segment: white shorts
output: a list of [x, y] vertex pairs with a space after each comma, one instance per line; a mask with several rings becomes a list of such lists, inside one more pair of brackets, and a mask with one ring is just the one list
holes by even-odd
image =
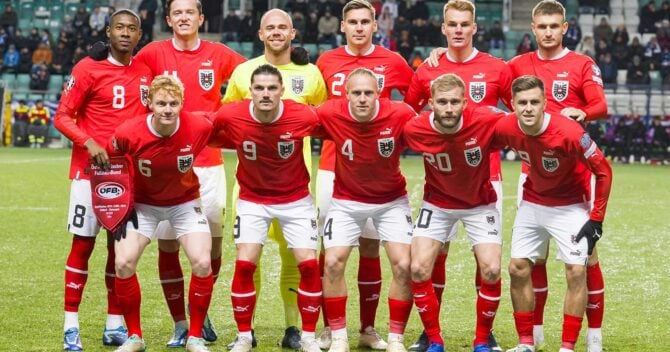
[[502, 244], [502, 227], [500, 215], [494, 204], [485, 205], [469, 209], [446, 209], [438, 207], [428, 202], [424, 201], [415, 224], [413, 236], [427, 237], [443, 243], [457, 239], [457, 231], [453, 231], [457, 226], [459, 219], [463, 224], [466, 231], [472, 247], [478, 244], [487, 243]]
[[243, 243], [264, 244], [268, 236], [268, 229], [273, 219], [277, 218], [289, 248], [317, 250], [318, 237], [317, 222], [315, 208], [310, 195], [300, 200], [284, 204], [266, 205], [238, 199], [236, 209], [236, 215], [233, 232], [236, 244]]
[[522, 172], [519, 176], [517, 187], [517, 208], [519, 207], [522, 201], [523, 197], [523, 185], [525, 182], [528, 176], [528, 174]]
[[98, 222], [93, 210], [91, 189], [89, 180], [79, 179], [75, 179], [71, 181], [70, 201], [69, 205], [67, 229], [70, 233], [80, 236], [87, 237], [95, 237], [100, 231], [101, 226]]
[[495, 204], [495, 208], [497, 209], [500, 216], [502, 217], [503, 211], [503, 186], [501, 181], [491, 181], [492, 186], [496, 193], [497, 199]]
[[522, 200], [517, 213], [513, 228], [511, 247], [511, 258], [526, 258], [534, 262], [537, 258], [545, 258], [550, 237], [554, 238], [558, 247], [557, 258], [568, 264], [586, 265], [587, 256], [587, 239], [583, 239], [577, 243], [573, 240], [589, 218], [589, 207], [588, 203], [552, 207], [544, 206]]
[[138, 218], [138, 229], [134, 228], [131, 222], [126, 227], [127, 231], [133, 231], [138, 232], [151, 240], [156, 238], [156, 230], [160, 222], [168, 223], [170, 227], [174, 229], [177, 238], [190, 233], [210, 233], [209, 223], [203, 209], [200, 198], [177, 205], [171, 206], [157, 206], [139, 203], [135, 203], [135, 208]]
[[382, 241], [410, 244], [412, 236], [412, 223], [411, 212], [407, 195], [390, 202], [382, 204], [364, 203], [348, 200], [333, 199], [326, 220], [323, 231], [324, 248], [342, 246], [356, 246], [367, 220], [371, 219]]
[[[212, 226], [222, 226], [224, 220], [226, 197], [227, 192], [225, 171], [223, 165], [208, 167], [194, 167], [193, 169], [198, 177], [200, 185], [199, 191], [204, 213]], [[168, 222], [161, 222], [156, 229], [156, 238], [163, 240], [173, 240], [177, 238], [177, 234]], [[223, 237], [223, 230], [216, 233], [212, 233], [213, 237]]]

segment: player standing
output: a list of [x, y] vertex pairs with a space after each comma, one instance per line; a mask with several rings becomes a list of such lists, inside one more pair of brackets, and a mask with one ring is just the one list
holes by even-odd
[[[201, 40], [198, 35], [198, 28], [203, 24], [202, 3], [198, 0], [170, 0], [168, 4], [167, 24], [173, 29], [173, 38], [150, 43], [139, 52], [136, 59], [145, 63], [151, 68], [154, 76], [166, 74], [178, 76], [185, 86], [185, 97], [182, 108], [186, 111], [216, 111], [221, 105], [220, 87], [230, 76], [236, 66], [246, 60], [239, 54], [222, 44]], [[225, 173], [220, 149], [207, 147], [196, 157], [194, 168], [200, 182], [200, 193], [212, 236], [212, 266], [214, 281], [218, 276], [221, 263], [223, 214], [225, 210], [226, 192]], [[175, 325], [173, 338], [167, 343], [168, 347], [184, 346], [187, 329], [184, 295], [183, 275], [179, 259], [179, 245], [175, 239], [175, 233], [165, 222], [158, 227], [159, 259], [159, 274], [163, 291]], [[214, 341], [217, 337], [208, 317], [206, 318], [204, 336], [207, 341]]]
[[[365, 0], [351, 0], [343, 8], [340, 29], [346, 36], [346, 45], [326, 52], [319, 57], [317, 64], [326, 82], [330, 99], [342, 99], [346, 97], [345, 80], [352, 71], [360, 67], [370, 69], [377, 76], [380, 98], [390, 98], [393, 88], [405, 94], [413, 72], [405, 60], [397, 53], [372, 44], [372, 37], [377, 28], [374, 8]], [[381, 290], [381, 266], [379, 254], [379, 237], [375, 229], [368, 223], [360, 239], [358, 280], [361, 333], [359, 341], [360, 346], [384, 350], [386, 345], [373, 328]], [[317, 207], [319, 211], [319, 219], [321, 226], [328, 212], [333, 190], [335, 159], [336, 152], [331, 141], [324, 141], [317, 176]], [[326, 327], [319, 338], [322, 348], [327, 349], [330, 344], [330, 331], [325, 320]], [[323, 263], [322, 256], [319, 263]]]
[[294, 256], [300, 274], [297, 288], [297, 302], [302, 320], [302, 335], [298, 348], [306, 352], [321, 352], [314, 335], [322, 299], [321, 283], [316, 255], [318, 234], [316, 212], [308, 187], [310, 178], [302, 152], [303, 141], [317, 125], [317, 116], [310, 107], [292, 100], [281, 100], [284, 90], [281, 73], [273, 65], [265, 64], [256, 68], [251, 74], [250, 99], [224, 105], [215, 116], [215, 129], [221, 132], [224, 141], [236, 149], [238, 157], [237, 179], [240, 185], [240, 192], [234, 224], [234, 237], [237, 249], [237, 256], [231, 290], [233, 312], [238, 328], [238, 336], [232, 348], [232, 352], [248, 352], [252, 350], [253, 340], [251, 326], [257, 295], [253, 279], [271, 221], [277, 220], [290, 250]]
[[[530, 74], [539, 77], [544, 83], [546, 87], [547, 110], [581, 121], [587, 121], [604, 117], [607, 113], [607, 106], [599, 67], [588, 57], [563, 47], [562, 40], [568, 28], [565, 15], [565, 8], [558, 1], [546, 0], [537, 3], [532, 12], [532, 28], [539, 50], [515, 57], [509, 63], [513, 77]], [[590, 256], [587, 268], [588, 302], [586, 313], [588, 320], [587, 345], [590, 352], [600, 352], [602, 348], [602, 339], [601, 330], [604, 311], [604, 282], [596, 251]], [[544, 308], [548, 293], [546, 265], [546, 253], [533, 266], [533, 283], [536, 300], [534, 322], [534, 330], [536, 345], [541, 347], [544, 341], [543, 330], [543, 322]], [[522, 163], [522, 174], [519, 180], [519, 196], [526, 176], [527, 166]]]
[[[249, 89], [252, 72], [262, 64], [271, 64], [278, 69], [287, 85], [288, 89], [284, 89], [283, 99], [291, 99], [300, 103], [314, 106], [319, 105], [327, 98], [326, 87], [320, 72], [316, 66], [312, 64], [299, 65], [291, 61], [291, 41], [296, 37], [291, 18], [285, 11], [278, 9], [272, 9], [262, 16], [258, 34], [260, 39], [264, 44], [264, 54], [237, 66], [230, 78], [224, 98], [224, 103], [250, 98], [251, 94]], [[299, 309], [297, 303], [297, 297], [300, 275], [294, 255], [289, 249], [278, 222], [274, 220], [270, 226], [269, 238], [278, 243], [281, 265], [279, 287], [284, 306], [286, 330], [282, 342], [282, 347], [296, 349], [300, 348], [300, 332], [298, 326]], [[311, 175], [311, 139], [307, 137], [304, 142], [303, 155]], [[254, 283], [257, 293], [261, 290], [260, 260], [254, 276]], [[233, 192], [234, 202], [239, 194], [239, 186], [236, 182]]]
[[411, 248], [411, 266], [414, 300], [425, 329], [429, 343], [428, 352], [444, 352], [444, 343], [440, 334], [439, 305], [431, 279], [435, 260], [444, 244], [456, 238], [458, 231], [452, 231], [460, 220], [463, 224], [471, 243], [482, 279], [477, 298], [477, 321], [474, 343], [474, 352], [490, 352], [489, 337], [501, 296], [500, 269], [501, 265], [502, 225], [500, 212], [496, 205], [497, 196], [489, 177], [489, 153], [492, 140], [492, 126], [506, 114], [494, 107], [470, 107], [465, 97], [466, 85], [456, 74], [445, 74], [433, 80], [431, 87], [431, 97], [428, 102], [433, 111], [426, 111], [405, 126], [404, 139], [412, 150], [423, 153], [425, 174], [424, 199], [415, 225]]
[[336, 157], [333, 197], [323, 230], [323, 240], [325, 249], [324, 290], [325, 314], [332, 332], [331, 352], [349, 351], [346, 327], [346, 312], [347, 290], [344, 275], [346, 263], [353, 247], [357, 245], [365, 224], [370, 218], [383, 243], [390, 261], [393, 278], [390, 285], [388, 302], [390, 315], [387, 351], [394, 352], [406, 351], [403, 345], [404, 331], [412, 306], [411, 284], [409, 274], [412, 221], [406, 189], [406, 183], [399, 166], [399, 158], [404, 147], [401, 138], [403, 125], [417, 114], [406, 104], [379, 98], [380, 91], [377, 78], [371, 69], [359, 68], [350, 73], [346, 81], [347, 100], [341, 99], [330, 100], [317, 109], [322, 130], [326, 139], [333, 140], [337, 152]]
[[[561, 115], [545, 112], [547, 103], [542, 80], [534, 76], [526, 75], [516, 79], [512, 86], [514, 109], [518, 119], [503, 119], [496, 124], [494, 135], [497, 145], [511, 147], [530, 168], [513, 229], [509, 270], [511, 279], [511, 292], [515, 322], [520, 344], [510, 351], [521, 352], [535, 351], [535, 343], [533, 335], [534, 298], [531, 280], [531, 270], [535, 260], [546, 255], [547, 242], [553, 237], [558, 247], [558, 258], [565, 263], [567, 287], [564, 303], [563, 330], [561, 352], [573, 351], [580, 331], [587, 302], [586, 263], [598, 240], [602, 235], [602, 224], [611, 187], [612, 175], [611, 167], [594, 142], [578, 123]], [[589, 211], [591, 172], [595, 177], [595, 194], [593, 208]]]
[[129, 352], [144, 351], [146, 346], [142, 337], [140, 317], [141, 291], [136, 273], [137, 264], [144, 249], [155, 236], [158, 223], [168, 221], [177, 234], [177, 240], [183, 248], [190, 262], [192, 273], [189, 290], [189, 302], [191, 318], [185, 350], [192, 352], [208, 352], [201, 334], [213, 290], [213, 279], [210, 260], [211, 240], [208, 222], [200, 200], [198, 178], [192, 167], [195, 157], [207, 144], [212, 133], [212, 125], [210, 121], [182, 110], [184, 98], [184, 87], [175, 76], [159, 76], [153, 80], [149, 89], [149, 105], [153, 113], [140, 115], [123, 123], [114, 133], [109, 149], [115, 153], [129, 155], [136, 170], [133, 181], [136, 223], [126, 225], [127, 234], [116, 236], [115, 247], [116, 292], [128, 329], [128, 340], [115, 352]]
[[[78, 310], [88, 275], [88, 261], [94, 249], [95, 239], [100, 227], [93, 212], [89, 177], [85, 172], [90, 159], [102, 164], [108, 163], [109, 159], [104, 147], [117, 127], [125, 119], [147, 111], [147, 98], [151, 72], [146, 66], [132, 59], [132, 53], [141, 37], [140, 18], [133, 10], [121, 9], [112, 14], [106, 32], [109, 42], [109, 53], [106, 59], [101, 61], [85, 58], [75, 66], [64, 91], [53, 123], [57, 129], [73, 142], [73, 147], [69, 177], [72, 181], [68, 217], [68, 231], [73, 234], [72, 246], [65, 267], [65, 297], [64, 350], [69, 351], [79, 351], [83, 349], [80, 337]], [[120, 345], [127, 340], [127, 331], [123, 325], [122, 311], [117, 302], [114, 287], [114, 263], [115, 259], [113, 242], [110, 232], [107, 236], [107, 258], [105, 270], [105, 283], [107, 288], [108, 314], [102, 339], [103, 345]]]

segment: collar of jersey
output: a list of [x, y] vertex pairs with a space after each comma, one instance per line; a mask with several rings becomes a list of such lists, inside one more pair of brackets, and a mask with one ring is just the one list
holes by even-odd
[[461, 114], [461, 118], [459, 121], [458, 127], [456, 131], [452, 133], [446, 133], [439, 130], [435, 124], [434, 117], [434, 112], [431, 112], [429, 118], [429, 122], [434, 131], [435, 131], [443, 135], [453, 135], [459, 132], [463, 127], [463, 117]]
[[539, 50], [536, 51], [537, 55], [537, 56], [540, 60], [549, 61], [557, 60], [562, 58], [566, 56], [570, 51], [566, 46], [557, 56], [553, 57], [555, 58], [547, 59], [542, 57]]
[[172, 38], [171, 42], [175, 50], [183, 52], [190, 51], [195, 51], [199, 49], [201, 44], [201, 42], [200, 38], [197, 39], [197, 43], [195, 47], [194, 48], [190, 50], [186, 50], [182, 48], [179, 47], [176, 42], [175, 38]]
[[[280, 100], [279, 105], [278, 113], [275, 117], [270, 123], [271, 124], [275, 122], [282, 116], [284, 108], [284, 104], [282, 100]], [[264, 124], [266, 124], [257, 119], [254, 113], [254, 106], [253, 101], [250, 101], [249, 106], [249, 111], [252, 118], [254, 120], [259, 123]]]
[[[152, 134], [159, 138], [165, 138], [165, 137], [159, 134], [153, 127], [151, 123], [152, 117], [153, 117], [153, 113], [149, 114], [148, 115], [146, 121], [149, 129]], [[177, 125], [175, 130], [169, 137], [174, 136], [172, 135], [176, 134], [179, 129], [180, 125], [180, 118], [177, 118]]]
[[[368, 50], [364, 53], [359, 56], [367, 56], [373, 53], [375, 49], [375, 45], [373, 43]], [[354, 56], [358, 56], [351, 51], [348, 46], [345, 45], [345, 50], [349, 55]]]
[[[124, 64], [117, 60], [112, 56], [111, 51], [108, 55], [107, 61], [116, 66], [125, 66]], [[132, 58], [130, 62], [129, 63], [129, 67], [132, 62]]]
[[[549, 113], [545, 112], [544, 115], [544, 119], [543, 124], [540, 130], [537, 134], [531, 136], [539, 136], [545, 132], [548, 127], [549, 124], [551, 119], [551, 115]], [[522, 133], [526, 134], [521, 127], [521, 126], [517, 119], [517, 123], [522, 132]]]
[[[474, 59], [475, 57], [479, 52], [475, 47], [470, 55], [461, 63], [464, 63]], [[448, 50], [447, 53], [445, 55], [448, 61], [455, 62], [453, 63], [458, 63], [457, 61], [450, 56]]]
[[[380, 104], [378, 98], [375, 103], [375, 108], [376, 110], [374, 116], [368, 121], [366, 122], [371, 122], [376, 119], [379, 114], [380, 110]], [[356, 122], [363, 122], [358, 120], [357, 120], [352, 113], [350, 104], [347, 101], [347, 106], [350, 117]]]

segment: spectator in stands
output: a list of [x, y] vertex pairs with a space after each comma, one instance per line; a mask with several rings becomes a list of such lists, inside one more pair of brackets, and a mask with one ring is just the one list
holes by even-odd
[[5, 52], [2, 69], [2, 72], [12, 73], [16, 73], [18, 71], [20, 60], [20, 55], [16, 48], [14, 44], [10, 44], [8, 50]]
[[41, 100], [37, 100], [34, 107], [30, 109], [29, 114], [28, 140], [31, 145], [31, 148], [42, 148], [44, 146], [48, 132], [48, 125], [50, 121], [50, 113]]
[[488, 36], [491, 48], [499, 49], [503, 49], [505, 44], [505, 36], [501, 25], [499, 21], [494, 21], [493, 26], [488, 32]]
[[382, 6], [382, 14], [384, 10], [384, 9], [388, 8], [391, 14], [394, 19], [398, 17], [399, 14], [398, 9], [398, 5], [395, 0], [384, 0], [384, 2]]
[[406, 30], [409, 34], [411, 31], [412, 23], [409, 21], [407, 19], [403, 14], [400, 14], [395, 20], [394, 25], [394, 29], [395, 29], [394, 33], [396, 36], [396, 40], [400, 41], [400, 36], [403, 30]]
[[477, 34], [475, 39], [474, 46], [478, 51], [488, 53], [490, 49], [489, 43], [483, 35]]
[[410, 34], [417, 45], [421, 46], [425, 46], [429, 45], [430, 36], [434, 37], [438, 37], [437, 33], [430, 32], [431, 28], [427, 26], [427, 22], [423, 19], [419, 18], [414, 20], [413, 21], [413, 25], [411, 28]]
[[[344, 7], [349, 0], [331, 0], [330, 5], [329, 5], [334, 16], [338, 18], [338, 22], [342, 20], [341, 15], [342, 15], [342, 11]], [[397, 18], [397, 13], [396, 16]]]
[[575, 50], [579, 53], [583, 54], [592, 58], [595, 58], [596, 50], [593, 38], [590, 36], [585, 36], [581, 43], [579, 43], [579, 44]]
[[74, 51], [72, 59], [72, 66], [73, 66], [81, 60], [87, 56], [87, 54], [82, 47], [77, 46]]
[[632, 57], [632, 61], [628, 68], [626, 82], [627, 85], [646, 85], [650, 83], [650, 77], [648, 71], [648, 66], [643, 64], [640, 56], [636, 55]]
[[51, 73], [60, 75], [69, 74], [72, 67], [72, 51], [68, 48], [64, 42], [59, 41], [55, 48], [53, 52], [53, 60], [51, 64], [50, 69]]
[[23, 48], [27, 48], [29, 47], [28, 40], [25, 36], [23, 36], [22, 32], [18, 27], [15, 31], [15, 34], [13, 39], [13, 43], [16, 47], [16, 50], [20, 52]]
[[5, 5], [4, 12], [0, 16], [0, 26], [12, 37], [14, 36], [17, 29], [18, 23], [18, 15], [13, 9], [11, 3]]
[[400, 34], [400, 38], [397, 43], [398, 51], [403, 58], [410, 63], [411, 57], [415, 50], [414, 49], [415, 47], [414, 42], [410, 36], [408, 30], [403, 30]]
[[318, 43], [323, 44], [329, 44], [333, 47], [338, 47], [337, 38], [337, 32], [339, 29], [339, 21], [336, 17], [331, 14], [330, 8], [327, 8], [324, 13], [324, 15], [318, 21]]
[[295, 43], [303, 43], [305, 30], [306, 26], [305, 17], [303, 13], [301, 12], [296, 12], [292, 15], [293, 23], [293, 28], [294, 28], [296, 32], [295, 37], [293, 41]]
[[29, 124], [29, 113], [30, 109], [27, 104], [25, 100], [19, 100], [18, 104], [14, 110], [13, 116], [14, 122], [12, 129], [12, 133], [14, 141], [14, 146], [19, 147], [23, 147], [28, 145], [28, 137], [27, 132]]
[[[32, 61], [32, 56], [28, 48], [24, 46], [24, 48], [20, 50], [20, 57], [18, 73], [29, 73], [31, 69], [33, 64]], [[21, 87], [24, 88], [26, 87]]]
[[73, 19], [70, 15], [66, 14], [65, 16], [64, 14], [63, 20], [61, 26], [61, 31], [65, 32], [69, 37], [74, 37], [76, 30], [74, 26], [74, 22]]
[[644, 57], [644, 48], [641, 44], [638, 36], [634, 37], [631, 43], [628, 48], [628, 57], [627, 61], [630, 62], [634, 56]]
[[305, 23], [305, 32], [302, 40], [306, 43], [317, 43], [318, 31], [318, 17], [316, 11], [311, 11], [306, 18]]
[[[158, 4], [157, 0], [142, 0], [138, 7], [138, 14], [140, 15], [141, 19], [142, 38], [140, 40], [142, 46], [153, 40], [153, 29], [156, 17], [156, 12], [158, 9]], [[212, 18], [213, 15], [209, 14], [205, 14], [205, 19], [211, 27], [217, 20]], [[204, 5], [209, 2], [203, 1], [203, 12], [205, 12], [206, 6]], [[219, 12], [219, 20], [221, 15]], [[216, 28], [218, 33], [218, 25]]]
[[670, 20], [666, 19], [662, 20], [661, 25], [658, 29], [656, 33], [656, 37], [658, 42], [662, 49], [663, 48], [670, 48]]
[[604, 84], [615, 84], [617, 79], [618, 71], [617, 63], [612, 60], [612, 53], [606, 53], [601, 56], [598, 64], [601, 70], [602, 79]]
[[421, 51], [416, 50], [413, 55], [409, 62], [410, 66], [415, 70], [423, 63], [424, 59], [424, 57]]
[[378, 33], [384, 34], [388, 36], [392, 33], [394, 26], [395, 19], [393, 18], [389, 7], [384, 7], [381, 14], [377, 18]]
[[244, 42], [249, 42], [254, 40], [255, 35], [257, 26], [251, 10], [246, 10], [244, 18], [242, 18], [238, 35], [239, 41]]
[[652, 121], [652, 124], [647, 132], [647, 141], [648, 159], [653, 160], [667, 161], [670, 156], [667, 148], [670, 146], [670, 136], [668, 133], [668, 128], [662, 124], [663, 122], [660, 116], [656, 116]]
[[577, 22], [576, 17], [571, 17], [569, 21], [568, 29], [565, 34], [562, 41], [564, 45], [569, 49], [574, 51], [579, 43], [581, 42], [582, 38], [582, 33], [581, 28]]
[[[219, 0], [202, 0], [202, 4], [203, 12], [205, 20], [201, 29], [201, 32], [205, 30], [209, 33], [219, 33], [221, 32], [223, 16], [223, 1]], [[143, 2], [156, 2], [156, 0], [143, 0]]]
[[89, 20], [89, 14], [86, 10], [86, 7], [82, 4], [78, 9], [74, 16], [73, 22], [74, 28], [77, 33], [81, 33], [86, 36], [90, 33]]
[[646, 153], [646, 142], [645, 138], [646, 134], [646, 128], [639, 115], [635, 115], [631, 124], [629, 127], [629, 140], [627, 141], [629, 152], [629, 163], [634, 163], [635, 161], [639, 161], [644, 162], [644, 156]]
[[613, 38], [614, 33], [612, 27], [608, 24], [607, 18], [603, 17], [600, 21], [600, 24], [593, 28], [593, 36], [596, 41], [603, 39], [609, 44]]
[[666, 20], [670, 21], [670, 1], [665, 0], [661, 5], [661, 7], [658, 14], [657, 21], [661, 21]]
[[40, 42], [43, 43], [49, 47], [51, 47], [51, 44], [52, 36], [49, 29], [45, 28], [41, 30], [40, 35]]
[[667, 48], [663, 48], [663, 52], [661, 54], [659, 68], [661, 77], [664, 82], [669, 75], [670, 77], [670, 48], [666, 47]]
[[653, 62], [656, 65], [660, 64], [660, 59], [662, 51], [661, 47], [658, 43], [656, 37], [651, 37], [645, 46], [644, 60], [649, 63]]
[[596, 58], [607, 53], [611, 53], [611, 48], [609, 44], [605, 40], [601, 39], [600, 38], [595, 46], [595, 55], [590, 55], [590, 57], [595, 59]]
[[[303, 16], [307, 16], [309, 12], [309, 5], [306, 0], [288, 0], [283, 9], [290, 13], [291, 13], [292, 16], [299, 12], [303, 14]], [[379, 4], [381, 10], [381, 3], [380, 5]]]
[[658, 19], [658, 14], [656, 10], [656, 6], [654, 0], [650, 0], [640, 11], [640, 22], [638, 28], [638, 32], [643, 34], [646, 33], [655, 33], [656, 31], [655, 23]]
[[27, 40], [28, 47], [31, 53], [35, 51], [41, 41], [41, 38], [39, 34], [39, 30], [35, 27], [34, 26], [31, 30]]
[[107, 14], [103, 12], [99, 6], [95, 6], [94, 10], [89, 17], [89, 27], [93, 30], [102, 31], [106, 26], [106, 22]]
[[620, 35], [615, 35], [613, 42], [611, 46], [610, 51], [612, 55], [613, 60], [617, 65], [618, 69], [626, 69], [627, 61], [629, 53], [629, 48], [626, 41], [624, 39], [623, 35], [619, 34]]
[[4, 53], [11, 40], [11, 39], [3, 27], [0, 27], [0, 54]]
[[595, 11], [595, 13], [600, 14], [609, 14], [610, 12], [610, 0], [593, 0]]
[[[411, 19], [421, 18], [425, 20], [428, 20], [430, 15], [429, 9], [427, 5], [424, 0], [417, 0], [414, 4], [409, 10], [410, 18]], [[401, 11], [399, 11], [399, 15], [397, 16], [400, 16]]]
[[623, 117], [618, 120], [613, 128], [613, 135], [610, 144], [612, 151], [613, 161], [616, 162], [624, 161], [627, 154], [628, 156], [628, 151], [629, 129], [624, 118]]
[[516, 54], [519, 55], [527, 53], [536, 50], [535, 44], [533, 42], [529, 34], [525, 33], [522, 38], [517, 48]]
[[630, 37], [626, 27], [625, 24], [619, 24], [615, 30], [614, 33], [614, 40], [615, 40], [617, 36], [622, 36], [623, 40], [623, 42], [627, 45], [630, 39]]
[[43, 43], [40, 43], [37, 49], [33, 52], [32, 57], [32, 64], [46, 63], [48, 65], [52, 64], [53, 56], [53, 50]]
[[[241, 24], [241, 20], [237, 14], [235, 10], [229, 10], [227, 15], [223, 21], [223, 29], [222, 42], [234, 42], [238, 41], [238, 32], [240, 29]], [[295, 18], [296, 13], [294, 13], [294, 22]]]
[[50, 76], [47, 64], [45, 62], [41, 62], [33, 65], [30, 74], [30, 79], [29, 88], [32, 90], [47, 91]]

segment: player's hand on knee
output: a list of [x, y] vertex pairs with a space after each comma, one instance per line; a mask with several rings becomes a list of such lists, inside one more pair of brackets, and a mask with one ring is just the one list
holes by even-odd
[[588, 248], [588, 254], [591, 255], [595, 246], [597, 242], [601, 237], [603, 233], [602, 228], [602, 222], [592, 220], [588, 220], [582, 227], [579, 232], [575, 239], [578, 243], [582, 238], [587, 238]]

